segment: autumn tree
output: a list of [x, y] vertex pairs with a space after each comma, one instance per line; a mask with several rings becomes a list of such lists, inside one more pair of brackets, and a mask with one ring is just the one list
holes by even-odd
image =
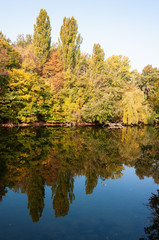
[[107, 79], [110, 85], [111, 84], [113, 86], [118, 86], [123, 87], [123, 84], [131, 81], [133, 76], [133, 71], [129, 70], [131, 69], [130, 61], [128, 57], [121, 55], [112, 55], [112, 56], [106, 59], [105, 66], [105, 74], [107, 75]]
[[63, 66], [58, 54], [58, 52], [57, 50], [53, 50], [49, 55], [45, 64], [44, 65], [42, 72], [42, 76], [44, 77], [51, 87], [53, 86], [57, 91], [62, 87], [63, 87], [64, 78], [63, 71]]
[[12, 71], [9, 71], [8, 82], [8, 91], [5, 95], [5, 98], [1, 101], [0, 110], [0, 118], [1, 118], [9, 122], [28, 122], [44, 120], [48, 115], [51, 102], [50, 97], [50, 93], [47, 85], [45, 84], [44, 79], [40, 78], [37, 74], [31, 74], [28, 72], [26, 72], [22, 69], [12, 69]]
[[[9, 41], [4, 38], [5, 37], [0, 37], [0, 51], [1, 57], [0, 66], [0, 70], [1, 72], [5, 69], [11, 69], [17, 67], [19, 67], [19, 55], [17, 51], [15, 49], [9, 42]], [[2, 69], [3, 67], [3, 70], [1, 70]]]
[[153, 65], [147, 65], [143, 70], [138, 81], [138, 84], [140, 88], [144, 93], [147, 99], [147, 102], [151, 105], [154, 110], [156, 114], [155, 116], [155, 120], [158, 121], [159, 115], [159, 69], [155, 67], [154, 69], [152, 66]]
[[133, 89], [132, 87], [128, 89], [127, 90], [123, 95], [122, 103], [123, 107], [123, 122], [130, 125], [133, 124], [137, 124], [140, 122], [147, 124], [152, 122], [152, 110], [148, 104], [146, 104], [145, 99], [144, 93], [139, 89], [134, 87]]
[[159, 80], [159, 69], [151, 67], [153, 66], [151, 65], [147, 65], [147, 67], [146, 65], [142, 71], [141, 76], [141, 78], [139, 82], [139, 86], [144, 93], [146, 94], [147, 98], [149, 98], [155, 91], [155, 85]]
[[92, 89], [89, 96], [87, 104], [85, 106], [85, 111], [83, 116], [86, 121], [93, 122], [106, 123], [109, 121], [117, 121], [120, 117], [120, 108], [119, 104], [123, 93], [125, 84], [127, 84], [129, 79], [131, 79], [132, 75], [130, 71], [130, 67], [128, 58], [122, 56], [122, 55], [110, 57], [104, 61], [104, 52], [99, 44], [95, 44], [93, 49], [92, 62], [91, 68], [90, 81], [92, 84]]
[[92, 61], [92, 70], [94, 74], [96, 74], [101, 73], [104, 67], [104, 56], [105, 54], [103, 49], [102, 49], [100, 44], [98, 43], [99, 44], [94, 44], [93, 48]]
[[159, 81], [156, 81], [154, 84], [155, 89], [154, 93], [150, 96], [149, 101], [150, 104], [153, 108], [156, 113], [156, 119], [158, 122], [159, 116]]
[[29, 44], [28, 44], [24, 47], [17, 45], [16, 44], [16, 49], [20, 56], [20, 58], [21, 68], [28, 72], [32, 73], [36, 73], [40, 74], [41, 72], [41, 65], [39, 61], [38, 61], [36, 56], [34, 52], [34, 47], [32, 43], [31, 43]]
[[51, 39], [51, 28], [49, 16], [47, 14], [46, 10], [42, 9], [41, 8], [39, 15], [36, 20], [36, 24], [34, 26], [33, 44], [34, 45], [35, 53], [40, 63], [42, 64], [45, 62], [48, 55], [50, 49]]
[[19, 34], [14, 44], [15, 47], [20, 56], [20, 60], [21, 68], [28, 72], [32, 73], [36, 73], [40, 74], [41, 72], [41, 64], [37, 58], [36, 53], [35, 55], [34, 47], [32, 39], [32, 35], [27, 33], [25, 37], [24, 34]]
[[32, 35], [30, 34], [26, 34], [26, 36], [23, 35], [25, 34], [19, 34], [17, 37], [16, 42], [13, 44], [17, 47], [21, 47], [24, 48], [28, 45], [32, 43]]
[[1, 32], [0, 34], [0, 94], [4, 93], [6, 90], [6, 89], [8, 82], [8, 70], [10, 70], [14, 67], [15, 68], [19, 67], [19, 55], [17, 51], [15, 49], [10, 43], [8, 39], [7, 40]]
[[65, 72], [67, 69], [73, 71], [73, 68], [74, 70], [78, 58], [80, 53], [80, 44], [82, 43], [82, 39], [80, 35], [79, 33], [78, 35], [78, 25], [76, 20], [74, 17], [68, 18], [65, 17], [63, 20], [63, 25], [61, 26], [60, 35], [59, 49], [62, 60], [63, 62]]

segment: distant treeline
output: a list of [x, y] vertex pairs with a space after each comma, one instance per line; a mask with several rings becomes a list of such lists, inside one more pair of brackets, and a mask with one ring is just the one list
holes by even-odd
[[105, 54], [99, 43], [94, 44], [92, 55], [82, 53], [80, 49], [82, 38], [78, 31], [78, 27], [77, 22], [74, 17], [63, 19], [63, 24], [60, 31], [60, 37], [58, 43], [51, 45], [51, 25], [46, 10], [41, 9], [34, 26], [34, 35], [18, 35], [16, 42], [12, 43], [0, 32], [0, 123], [27, 123], [41, 121], [51, 123], [67, 122], [71, 123], [86, 122], [94, 123], [121, 122], [128, 125], [142, 123], [146, 124], [158, 122], [159, 116], [159, 69], [149, 65], [144, 68], [141, 74], [136, 70], [131, 70], [130, 62], [127, 57], [120, 55], [113, 55], [105, 60]]

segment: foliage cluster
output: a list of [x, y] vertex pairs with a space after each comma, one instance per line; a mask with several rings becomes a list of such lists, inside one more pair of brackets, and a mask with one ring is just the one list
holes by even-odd
[[78, 24], [74, 17], [68, 18], [64, 18], [61, 28], [59, 42], [51, 46], [51, 26], [49, 17], [45, 9], [41, 9], [34, 26], [34, 32], [33, 37], [29, 34], [25, 36], [23, 35], [18, 35], [16, 42], [13, 44], [0, 33], [0, 122], [9, 122], [16, 123], [42, 121], [49, 122], [70, 122], [77, 123], [82, 121], [87, 122], [103, 123], [120, 121], [127, 125], [142, 123], [153, 123], [158, 121], [159, 115], [159, 69], [155, 68], [150, 65], [146, 66], [141, 73], [131, 69], [130, 62], [127, 57], [120, 55], [114, 55], [106, 59], [104, 51], [99, 43], [94, 44], [92, 55], [82, 53], [80, 49], [82, 38], [78, 31]]

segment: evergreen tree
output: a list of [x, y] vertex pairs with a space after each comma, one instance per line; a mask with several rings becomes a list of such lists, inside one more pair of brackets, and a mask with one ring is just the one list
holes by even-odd
[[47, 14], [46, 10], [42, 9], [41, 8], [39, 15], [36, 20], [36, 24], [34, 26], [33, 44], [34, 45], [35, 53], [37, 57], [41, 64], [42, 64], [45, 62], [49, 52], [51, 41], [51, 27], [49, 17]]

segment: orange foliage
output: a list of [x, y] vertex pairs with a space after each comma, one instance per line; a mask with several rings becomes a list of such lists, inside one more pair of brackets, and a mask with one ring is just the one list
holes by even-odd
[[61, 88], [63, 87], [64, 77], [63, 72], [63, 68], [62, 63], [59, 57], [57, 50], [53, 50], [49, 55], [45, 64], [44, 65], [42, 72], [42, 76], [50, 83], [50, 86], [54, 85], [53, 86], [57, 91]]
[[47, 161], [43, 162], [41, 165], [40, 169], [41, 175], [47, 184], [47, 186], [52, 186], [53, 183], [57, 180], [58, 174], [60, 167], [60, 162], [58, 158], [57, 159], [56, 154], [51, 155], [49, 156], [48, 157]]

